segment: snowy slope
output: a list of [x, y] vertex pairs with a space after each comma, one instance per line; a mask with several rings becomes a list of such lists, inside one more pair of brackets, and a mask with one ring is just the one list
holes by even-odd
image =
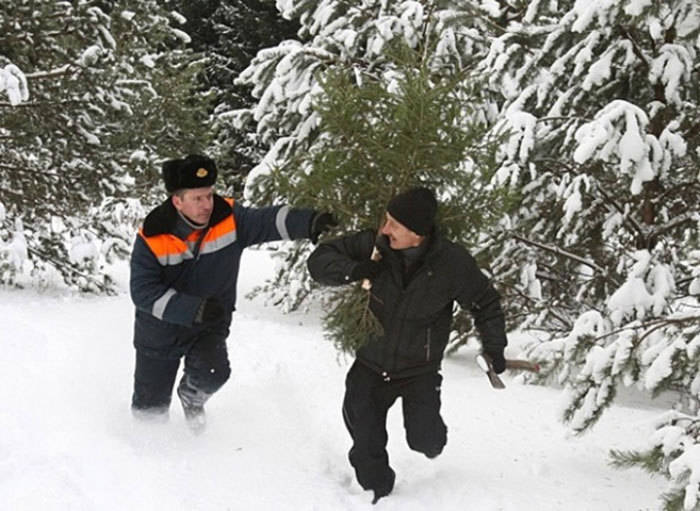
[[[30, 291], [0, 291], [0, 372], [4, 382], [0, 430], [0, 510], [247, 510], [251, 509], [296, 510], [370, 509], [371, 496], [357, 485], [345, 456], [349, 445], [340, 414], [345, 372], [350, 364], [323, 337], [317, 312], [284, 315], [261, 300], [240, 300], [229, 342], [233, 376], [208, 405], [209, 427], [203, 436], [193, 437], [186, 428], [178, 402], [174, 400], [169, 424], [136, 424], [129, 412], [133, 358], [131, 338], [133, 308], [127, 295], [110, 298], [49, 296]], [[443, 414], [448, 426], [448, 444], [442, 456], [432, 461], [406, 448], [398, 403], [389, 415], [389, 455], [398, 478], [393, 495], [377, 503], [376, 510], [626, 510], [654, 509], [664, 483], [636, 470], [618, 471], [606, 466], [608, 448], [635, 448], [651, 429], [651, 421], [659, 411], [640, 401], [611, 409], [591, 434], [572, 438], [556, 418], [560, 399], [556, 390], [520, 385], [506, 374], [506, 391], [493, 391], [473, 361], [474, 351], [465, 350], [444, 364]], [[272, 272], [265, 252], [249, 251], [243, 261], [239, 297]]]

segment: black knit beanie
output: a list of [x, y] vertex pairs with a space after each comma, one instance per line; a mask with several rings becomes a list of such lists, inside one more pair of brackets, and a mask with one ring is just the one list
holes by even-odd
[[433, 226], [437, 209], [437, 202], [433, 193], [430, 189], [423, 187], [416, 187], [403, 192], [397, 195], [389, 201], [387, 208], [389, 214], [403, 225], [418, 235], [425, 235], [429, 234]]
[[183, 159], [176, 159], [165, 161], [162, 166], [162, 176], [168, 193], [172, 193], [182, 189], [197, 188], [211, 186], [214, 184], [218, 173], [216, 165], [213, 160], [205, 156], [199, 155], [189, 155]]

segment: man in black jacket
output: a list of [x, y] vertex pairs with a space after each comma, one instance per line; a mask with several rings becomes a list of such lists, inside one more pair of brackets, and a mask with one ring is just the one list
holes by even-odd
[[[347, 375], [343, 411], [344, 420], [353, 442], [348, 456], [361, 487], [374, 492], [374, 504], [393, 490], [395, 475], [388, 462], [386, 422], [387, 412], [398, 397], [402, 397], [404, 424], [408, 446], [432, 459], [440, 454], [447, 441], [447, 429], [440, 415], [441, 362], [451, 329], [454, 302], [471, 311], [481, 338], [484, 351], [489, 357], [497, 374], [505, 370], [504, 349], [507, 343], [504, 317], [500, 304], [500, 296], [466, 249], [440, 236], [434, 224], [437, 202], [432, 191], [426, 188], [413, 188], [394, 197], [388, 204], [385, 222], [379, 233], [365, 231], [320, 244], [309, 257], [308, 266], [311, 276], [324, 285], [339, 285], [363, 279], [371, 281], [370, 308], [383, 327], [383, 336], [372, 336], [356, 353], [356, 359]], [[380, 258], [371, 257], [375, 246]]]

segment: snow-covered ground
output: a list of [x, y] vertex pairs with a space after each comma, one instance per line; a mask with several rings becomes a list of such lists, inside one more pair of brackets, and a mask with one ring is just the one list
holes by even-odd
[[408, 449], [404, 441], [399, 403], [389, 412], [389, 456], [397, 477], [394, 493], [371, 508], [371, 494], [358, 486], [345, 456], [350, 443], [340, 415], [345, 373], [351, 361], [340, 355], [322, 335], [318, 311], [286, 315], [264, 304], [264, 299], [246, 300], [243, 295], [272, 271], [266, 252], [249, 250], [243, 261], [238, 306], [229, 340], [232, 378], [207, 406], [209, 425], [203, 436], [193, 436], [186, 428], [178, 400], [174, 399], [168, 424], [142, 424], [133, 420], [129, 409], [134, 355], [131, 340], [133, 309], [127, 294], [110, 298], [51, 296], [31, 291], [0, 291], [0, 373], [3, 385], [0, 418], [0, 509], [7, 510], [321, 510], [356, 509], [415, 510], [536, 511], [551, 510], [586, 511], [655, 509], [665, 482], [635, 470], [618, 471], [606, 465], [609, 448], [635, 448], [646, 438], [659, 410], [639, 398], [611, 408], [593, 431], [582, 437], [572, 437], [558, 420], [560, 394], [553, 389], [521, 385], [505, 374], [506, 391], [493, 391], [473, 361], [474, 351], [466, 350], [444, 362], [443, 415], [449, 428], [447, 448], [433, 461]]

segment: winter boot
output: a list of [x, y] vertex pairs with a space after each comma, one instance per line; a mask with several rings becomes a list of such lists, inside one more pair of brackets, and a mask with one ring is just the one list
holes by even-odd
[[177, 389], [177, 393], [182, 403], [184, 413], [188, 426], [193, 433], [198, 434], [202, 433], [206, 426], [206, 417], [203, 405], [211, 395], [197, 389], [190, 383], [189, 378], [185, 375], [181, 380]]
[[389, 468], [388, 476], [386, 480], [373, 489], [374, 497], [372, 503], [373, 505], [377, 503], [380, 499], [389, 495], [393, 489], [395, 480], [395, 474], [393, 470]]
[[168, 422], [169, 418], [168, 406], [161, 407], [143, 408], [132, 406], [131, 409], [133, 417], [140, 422], [150, 424], [163, 424]]

